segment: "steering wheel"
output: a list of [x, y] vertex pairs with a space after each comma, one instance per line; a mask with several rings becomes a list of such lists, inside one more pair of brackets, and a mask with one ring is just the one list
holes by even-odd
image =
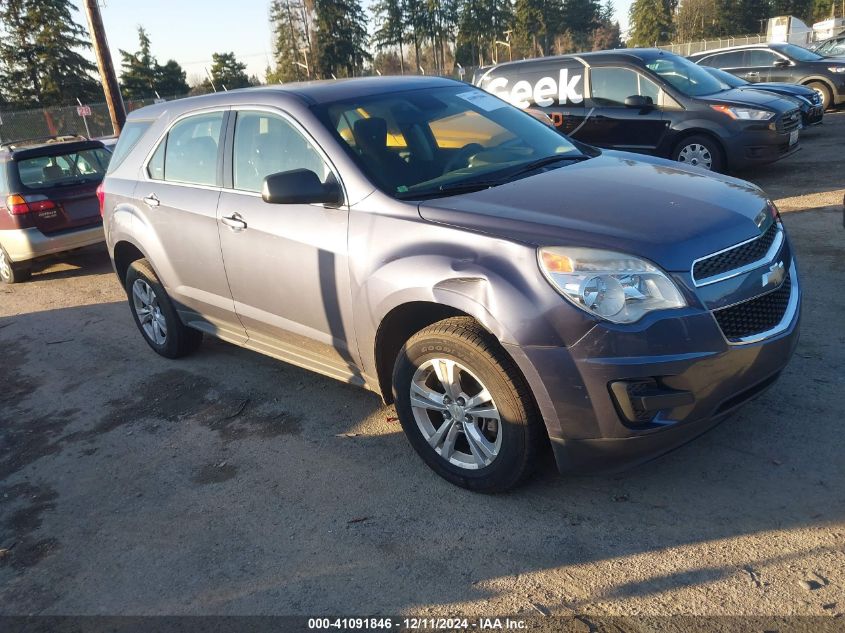
[[471, 157], [479, 152], [484, 150], [484, 147], [478, 143], [469, 143], [456, 152], [446, 164], [443, 173], [443, 175], [461, 167], [468, 166], [469, 160]]

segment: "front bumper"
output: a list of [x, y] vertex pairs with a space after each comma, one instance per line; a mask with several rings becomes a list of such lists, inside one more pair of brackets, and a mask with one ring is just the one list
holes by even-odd
[[36, 228], [9, 230], [0, 230], [0, 243], [12, 262], [18, 263], [57, 253], [71, 250], [103, 242], [105, 238], [102, 224], [97, 224], [92, 226], [46, 235]]
[[[798, 341], [802, 293], [794, 263], [790, 267], [791, 300], [780, 324], [755, 342], [739, 344], [728, 342], [712, 313], [693, 309], [667, 312], [629, 327], [598, 323], [572, 347], [523, 347], [510, 350], [530, 383], [547, 426], [559, 471], [580, 473], [618, 470], [648, 461], [687, 442], [721, 422], [744, 403], [761, 394], [774, 383], [791, 358]], [[633, 383], [653, 380], [662, 393], [651, 401], [664, 403], [665, 408], [650, 413], [646, 420], [631, 420], [613, 387], [615, 383]]]
[[795, 142], [792, 141], [791, 133], [782, 133], [769, 130], [746, 130], [743, 134], [724, 140], [728, 168], [732, 171], [740, 170], [759, 165], [771, 163], [792, 155], [800, 149], [800, 143], [795, 136]]
[[802, 122], [805, 127], [809, 127], [819, 125], [823, 122], [824, 112], [823, 106], [817, 106], [807, 107], [806, 109], [802, 109]]

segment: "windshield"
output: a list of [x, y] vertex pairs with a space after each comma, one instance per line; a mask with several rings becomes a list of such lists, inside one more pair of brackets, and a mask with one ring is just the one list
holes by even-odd
[[94, 148], [77, 152], [30, 158], [17, 161], [17, 166], [21, 182], [25, 186], [31, 189], [41, 189], [61, 185], [79, 184], [102, 180], [108, 166], [111, 155], [107, 150], [100, 148]]
[[750, 84], [746, 81], [726, 71], [717, 68], [709, 67], [702, 67], [707, 72], [719, 81], [724, 84], [726, 88], [735, 88]]
[[799, 61], [814, 61], [823, 59], [823, 57], [807, 49], [791, 44], [787, 44], [783, 46], [775, 49], [793, 59]]
[[518, 173], [520, 168], [549, 157], [577, 158], [582, 155], [575, 146], [552, 128], [492, 95], [470, 86], [458, 85], [443, 88], [394, 92], [323, 105], [317, 111], [318, 116], [334, 131], [365, 174], [385, 192], [395, 197], [406, 198], [446, 195], [482, 182], [487, 186], [500, 183], [494, 180]]
[[647, 63], [647, 68], [685, 95], [693, 97], [713, 94], [725, 90], [724, 85], [700, 66], [684, 58], [676, 56], [664, 56]]

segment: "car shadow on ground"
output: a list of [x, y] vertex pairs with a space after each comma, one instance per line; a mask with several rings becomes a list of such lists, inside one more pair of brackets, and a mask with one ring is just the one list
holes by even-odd
[[68, 252], [60, 253], [33, 262], [32, 267], [33, 271], [32, 282], [58, 280], [82, 276], [103, 274], [112, 270], [111, 263], [106, 248], [103, 243]]

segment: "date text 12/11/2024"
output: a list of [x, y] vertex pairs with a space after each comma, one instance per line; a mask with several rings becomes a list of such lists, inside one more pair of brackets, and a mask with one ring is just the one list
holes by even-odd
[[449, 631], [460, 630], [527, 630], [527, 622], [523, 619], [504, 617], [492, 617], [472, 619], [466, 618], [420, 618], [408, 617], [402, 618], [355, 617], [351, 618], [308, 618], [308, 630], [391, 630], [395, 628], [402, 630], [433, 630]]

